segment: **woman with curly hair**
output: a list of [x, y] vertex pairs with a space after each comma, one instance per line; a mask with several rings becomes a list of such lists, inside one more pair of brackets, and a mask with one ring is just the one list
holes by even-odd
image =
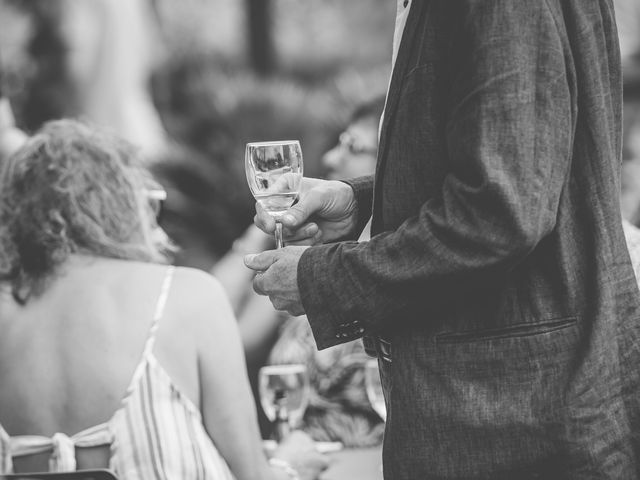
[[0, 394], [0, 473], [46, 470], [63, 471], [108, 466], [122, 479], [285, 479], [296, 473], [301, 479], [314, 479], [325, 466], [308, 437], [296, 435], [275, 454], [280, 458], [270, 466], [263, 453], [236, 323], [226, 297], [217, 280], [197, 270], [167, 266], [167, 252], [172, 248], [155, 220], [159, 191], [132, 146], [75, 121], [57, 121], [48, 124], [0, 166]]

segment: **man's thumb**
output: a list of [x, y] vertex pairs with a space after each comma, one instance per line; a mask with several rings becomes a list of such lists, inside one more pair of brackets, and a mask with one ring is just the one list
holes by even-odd
[[258, 254], [252, 254], [244, 256], [244, 262], [247, 267], [253, 270], [258, 271], [264, 271], [268, 269], [277, 259], [277, 250], [271, 250]]
[[281, 220], [283, 225], [291, 229], [295, 229], [308, 222], [308, 218], [323, 208], [323, 203], [322, 198], [317, 191], [312, 190], [308, 194], [304, 196], [282, 216]]

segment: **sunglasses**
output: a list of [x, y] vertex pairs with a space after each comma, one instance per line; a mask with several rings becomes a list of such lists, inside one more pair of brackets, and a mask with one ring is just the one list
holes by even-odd
[[156, 223], [160, 223], [163, 215], [164, 209], [164, 203], [167, 198], [167, 193], [164, 189], [160, 188], [152, 188], [148, 189], [145, 189], [145, 194], [154, 213], [156, 219]]

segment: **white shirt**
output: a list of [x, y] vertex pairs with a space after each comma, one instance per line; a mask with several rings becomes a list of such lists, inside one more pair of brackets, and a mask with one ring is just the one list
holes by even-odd
[[392, 68], [396, 65], [395, 64], [402, 37], [410, 9], [413, 2], [412, 0], [397, 0], [397, 5], [395, 27], [393, 41]]
[[[392, 67], [389, 81], [387, 89], [387, 101], [388, 99], [389, 89], [399, 49], [403, 33], [405, 28], [408, 15], [412, 4], [414, 0], [397, 0], [396, 15], [392, 49]], [[382, 113], [379, 125], [378, 137], [380, 137], [381, 129], [384, 117], [384, 110], [386, 110], [386, 100], [385, 103], [385, 108]]]
[[[392, 67], [386, 95], [385, 106], [380, 119], [378, 133], [378, 142], [379, 142], [386, 106], [386, 102], [388, 98], [390, 84], [402, 37], [404, 31], [411, 6], [414, 0], [397, 0], [397, 6], [392, 51]], [[358, 240], [359, 241], [364, 241], [369, 239], [372, 220], [370, 218]]]

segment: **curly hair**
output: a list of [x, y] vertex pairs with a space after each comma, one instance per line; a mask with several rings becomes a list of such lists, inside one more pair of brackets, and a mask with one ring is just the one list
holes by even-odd
[[59, 120], [46, 123], [26, 144], [0, 167], [0, 280], [11, 282], [13, 298], [24, 304], [30, 295], [40, 293], [47, 282], [72, 253], [103, 257], [165, 263], [171, 247], [165, 235], [155, 235], [155, 217], [147, 193], [153, 184], [152, 177], [144, 167], [135, 148], [127, 142], [75, 120]]

